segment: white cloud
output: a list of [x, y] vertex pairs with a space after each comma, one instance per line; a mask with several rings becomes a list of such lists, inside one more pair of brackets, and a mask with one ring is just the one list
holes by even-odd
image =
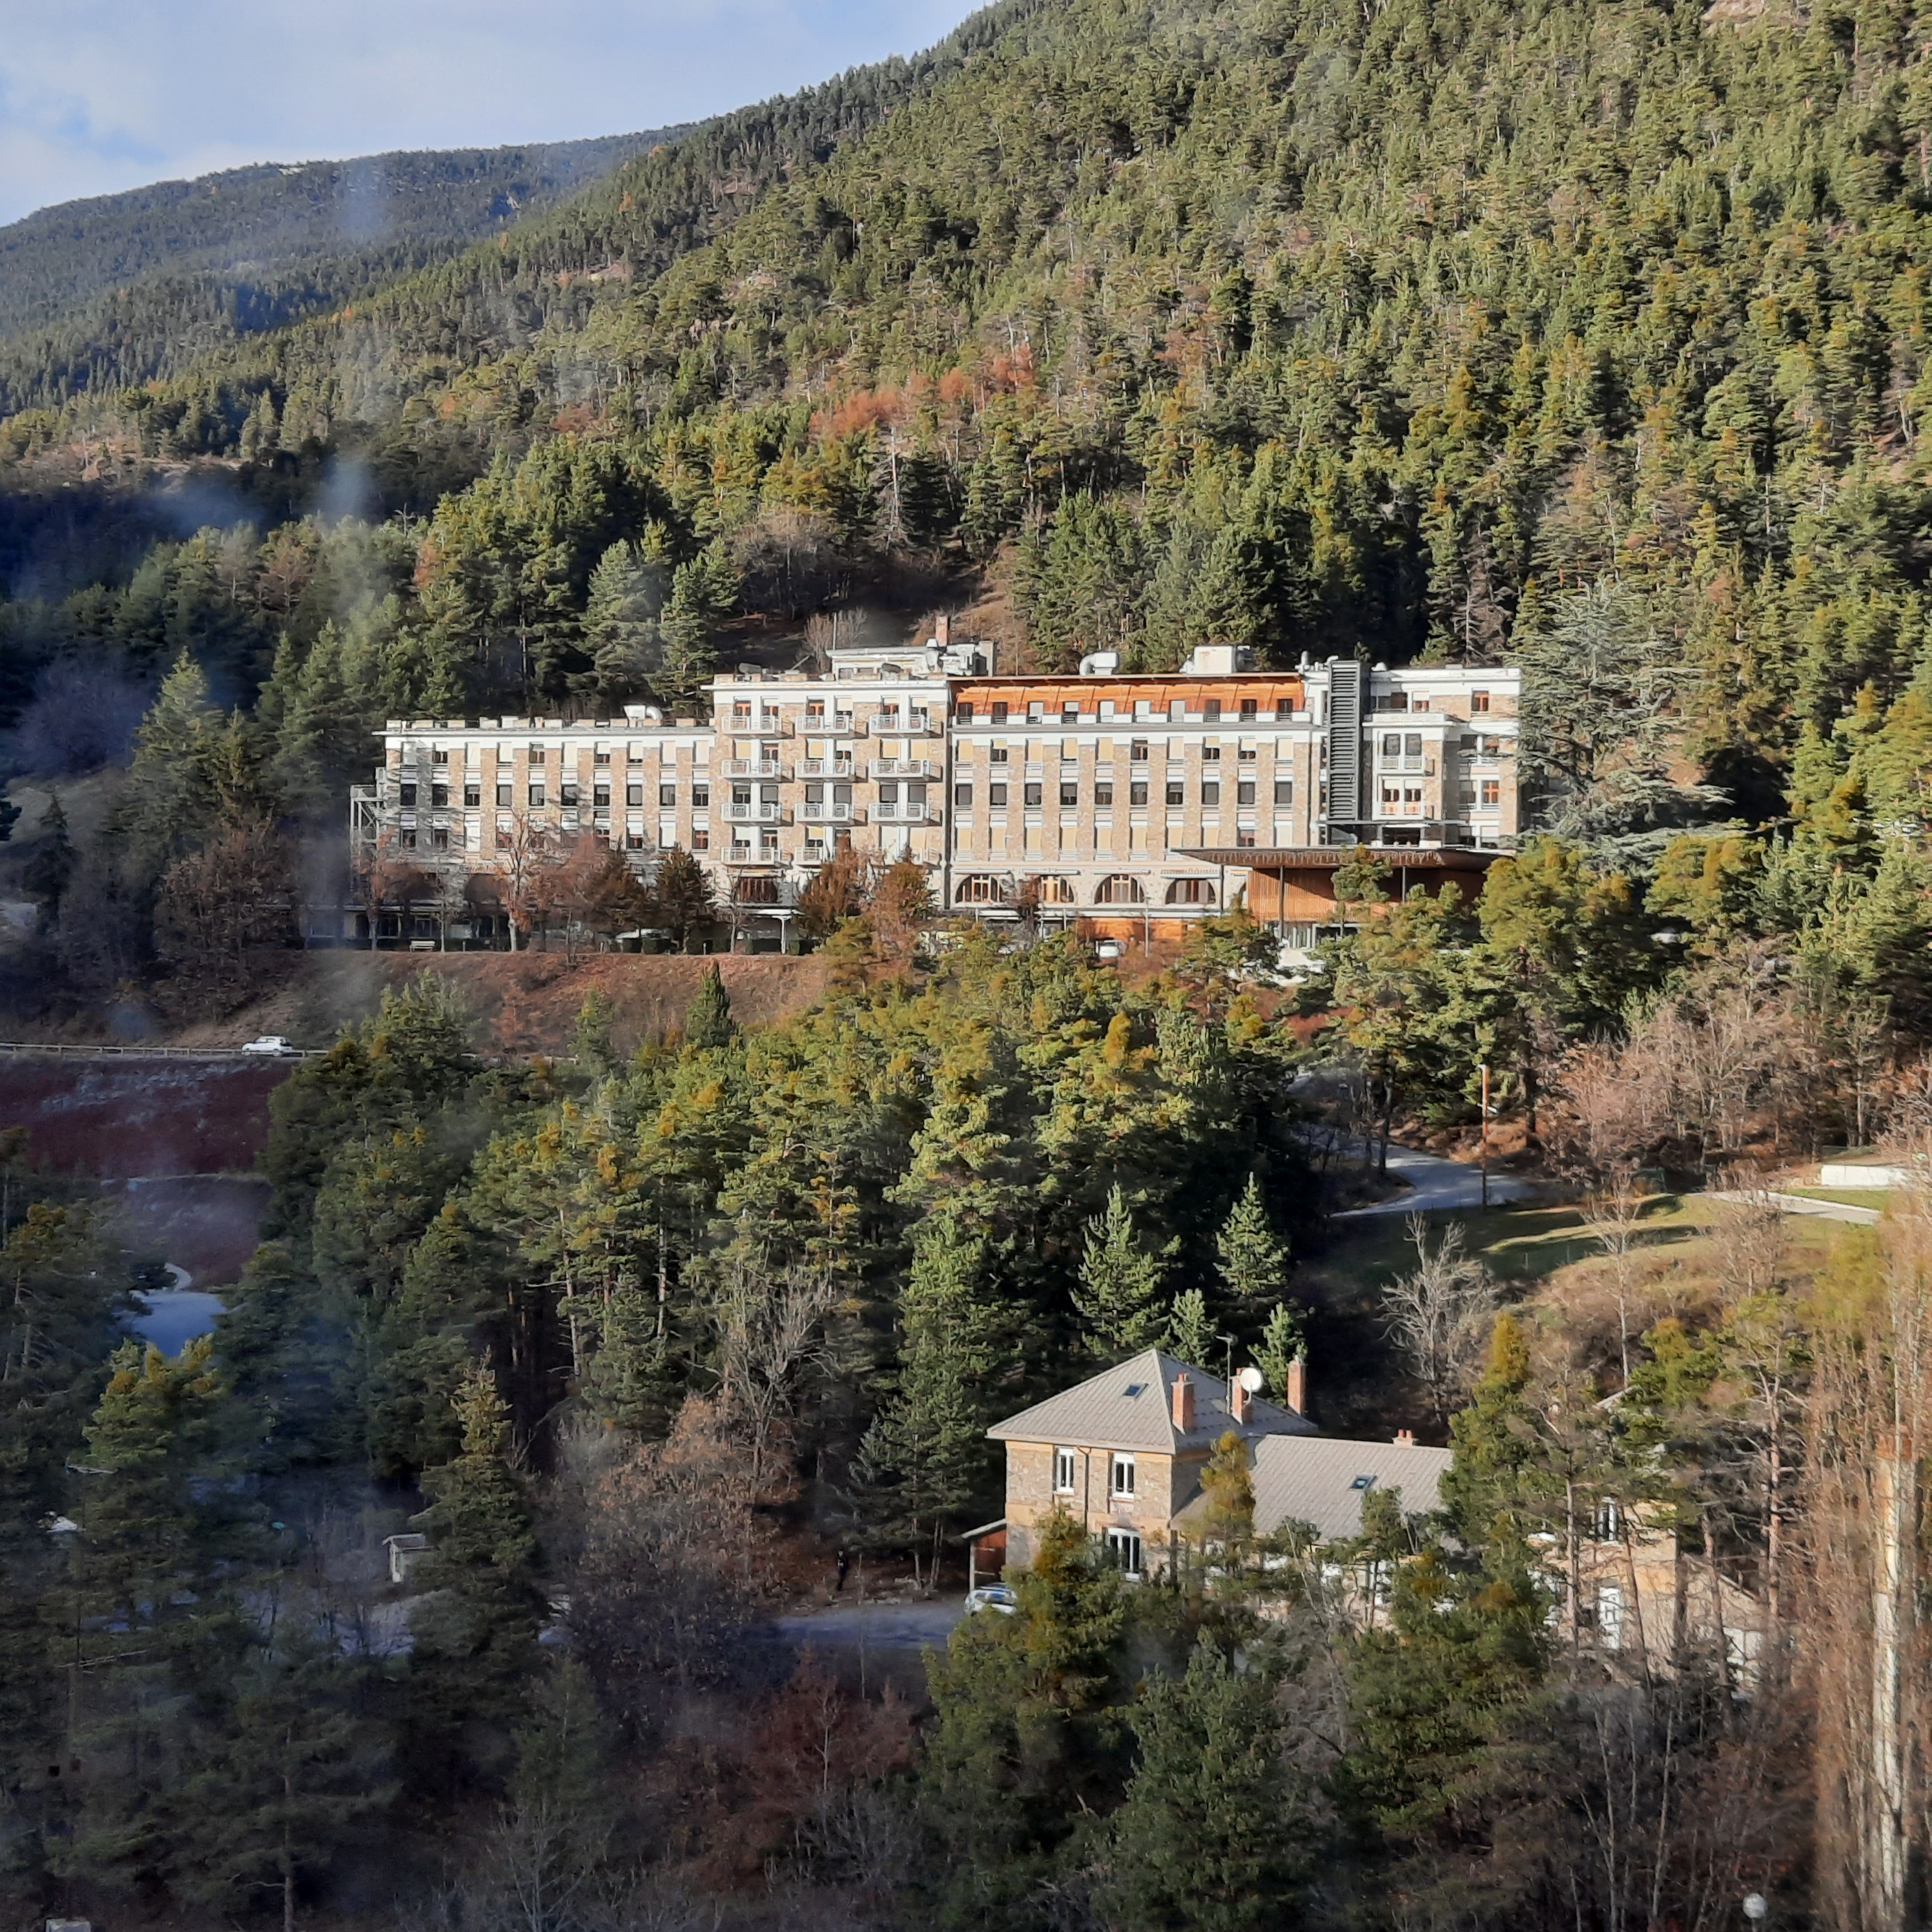
[[496, 145], [624, 132], [693, 119], [823, 79], [848, 66], [929, 45], [964, 15], [963, 0], [0, 0], [0, 222], [58, 202], [257, 160], [332, 158], [388, 149]]

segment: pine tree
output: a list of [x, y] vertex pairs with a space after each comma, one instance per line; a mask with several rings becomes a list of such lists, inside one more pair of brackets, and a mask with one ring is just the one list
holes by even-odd
[[599, 1076], [615, 1072], [617, 1062], [611, 1035], [617, 1012], [614, 1004], [602, 988], [592, 988], [581, 1004], [572, 1029], [570, 1057], [587, 1071]]
[[942, 1214], [922, 1226], [900, 1306], [899, 1368], [863, 1442], [856, 1474], [886, 1533], [914, 1544], [929, 1538], [934, 1562], [944, 1526], [993, 1490], [997, 1479], [985, 1434], [997, 1388], [999, 1316], [986, 1289], [988, 1253], [983, 1240], [966, 1234], [951, 1216]]
[[184, 1899], [215, 1908], [250, 1910], [265, 1891], [278, 1895], [284, 1932], [295, 1932], [298, 1886], [328, 1870], [358, 1822], [389, 1802], [394, 1790], [384, 1779], [386, 1754], [381, 1729], [357, 1712], [370, 1670], [366, 1664], [344, 1654], [316, 1624], [311, 1606], [278, 1624], [273, 1643], [253, 1657], [235, 1682], [233, 1705], [220, 1733], [202, 1742], [200, 1766], [188, 1773], [172, 1802], [183, 1842], [173, 1888]]
[[1197, 1288], [1184, 1290], [1172, 1303], [1162, 1345], [1169, 1353], [1191, 1364], [1200, 1366], [1210, 1360], [1217, 1338], [1215, 1326], [1210, 1316], [1204, 1294]]
[[1270, 1310], [1254, 1352], [1256, 1361], [1263, 1371], [1268, 1388], [1276, 1396], [1282, 1396], [1287, 1388], [1292, 1362], [1306, 1355], [1304, 1323], [1301, 1310], [1295, 1303], [1282, 1302]]
[[1122, 1803], [1110, 1821], [1100, 1904], [1106, 1922], [1136, 1932], [1190, 1928], [1216, 1932], [1289, 1922], [1296, 1863], [1289, 1826], [1289, 1791], [1281, 1758], [1284, 1718], [1276, 1700], [1276, 1673], [1253, 1658], [1241, 1670], [1205, 1634], [1190, 1657], [1185, 1678], [1154, 1677], [1130, 1712], [1138, 1748], [1136, 1768]]
[[714, 962], [706, 967], [686, 1012], [684, 1029], [686, 1044], [698, 1050], [727, 1047], [736, 1036], [736, 1028], [731, 1019], [730, 1000], [718, 968]]
[[68, 820], [57, 791], [50, 790], [48, 804], [39, 821], [40, 838], [22, 874], [22, 886], [38, 904], [38, 927], [44, 933], [57, 922], [61, 904], [78, 860], [69, 834]]
[[1117, 1183], [1110, 1191], [1104, 1211], [1089, 1222], [1074, 1304], [1087, 1329], [1089, 1351], [1102, 1357], [1117, 1357], [1152, 1346], [1160, 1337], [1166, 1319], [1158, 1296], [1164, 1269], [1161, 1259], [1142, 1249], [1121, 1189]]
[[1524, 1400], [1531, 1379], [1528, 1343], [1516, 1318], [1506, 1310], [1496, 1316], [1486, 1366], [1474, 1388], [1469, 1406], [1450, 1419], [1454, 1461], [1440, 1484], [1442, 1498], [1472, 1547], [1486, 1544], [1496, 1535], [1497, 1517], [1516, 1504], [1520, 1477], [1533, 1456], [1532, 1419]]
[[689, 952], [692, 940], [712, 925], [716, 908], [709, 875], [697, 859], [675, 844], [660, 856], [650, 885], [649, 924], [670, 937], [680, 952]]
[[538, 1577], [538, 1550], [524, 1484], [507, 1462], [508, 1412], [488, 1367], [477, 1364], [467, 1373], [452, 1403], [462, 1426], [461, 1451], [453, 1461], [425, 1471], [422, 1480], [431, 1505], [414, 1520], [430, 1534], [430, 1552], [422, 1580], [430, 1594], [412, 1618], [410, 1714], [416, 1748], [446, 1758], [461, 1727], [475, 1720], [506, 1722], [520, 1710], [524, 1684], [538, 1658], [536, 1638], [546, 1606]]
[[620, 704], [640, 692], [662, 663], [662, 648], [656, 620], [665, 602], [662, 572], [645, 560], [633, 543], [622, 541], [606, 550], [590, 578], [584, 620], [584, 640], [592, 656], [592, 675], [598, 691], [613, 704]]
[[1217, 1238], [1219, 1270], [1230, 1307], [1238, 1319], [1255, 1324], [1264, 1321], [1285, 1292], [1291, 1264], [1286, 1246], [1274, 1234], [1256, 1175], [1252, 1171]]

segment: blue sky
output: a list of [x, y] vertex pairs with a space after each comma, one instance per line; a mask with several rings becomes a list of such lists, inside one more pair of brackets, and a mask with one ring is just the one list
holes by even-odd
[[971, 10], [966, 0], [0, 0], [0, 223], [48, 204], [255, 161], [335, 158], [378, 151], [569, 139], [646, 128], [700, 117], [820, 80], [848, 66], [929, 45]]

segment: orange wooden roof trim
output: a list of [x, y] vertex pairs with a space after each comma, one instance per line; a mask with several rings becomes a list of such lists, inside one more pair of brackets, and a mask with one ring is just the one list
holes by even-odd
[[1004, 701], [1023, 714], [1028, 704], [1041, 703], [1052, 715], [1072, 701], [1084, 712], [1094, 711], [1103, 699], [1130, 716], [1136, 702], [1145, 700], [1163, 711], [1177, 697], [1187, 701], [1188, 710], [1199, 710], [1202, 698], [1215, 698], [1222, 704], [1224, 716], [1238, 714], [1241, 701], [1252, 699], [1260, 709], [1271, 712], [1285, 699], [1296, 710], [1306, 709], [1306, 682], [1294, 676], [1240, 674], [1225, 676], [1067, 678], [1054, 680], [992, 679], [955, 681], [954, 704], [972, 704], [976, 716], [980, 707]]

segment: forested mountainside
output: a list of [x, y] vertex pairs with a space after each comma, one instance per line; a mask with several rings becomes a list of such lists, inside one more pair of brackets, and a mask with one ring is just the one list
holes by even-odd
[[[1753, 811], [1772, 809], [1802, 749], [1820, 782], [1841, 716], [1862, 689], [1882, 716], [1910, 683], [1918, 653], [1926, 560], [1917, 448], [1926, 269], [1928, 67], [1910, 8], [1891, 4], [1707, 20], [1694, 4], [1195, 5], [1078, 0], [981, 15], [937, 55], [732, 118], [626, 168], [567, 208], [344, 311], [223, 350], [175, 380], [15, 418], [7, 434], [18, 458], [81, 435], [178, 458], [355, 449], [392, 500], [428, 510], [387, 620], [419, 694], [483, 700], [502, 688], [502, 640], [541, 632], [532, 700], [557, 704], [592, 675], [585, 610], [592, 572], [623, 542], [651, 552], [662, 576], [716, 544], [758, 580], [742, 596], [803, 606], [911, 554], [1000, 558], [1038, 651], [1057, 662], [1102, 639], [1162, 664], [1205, 634], [1254, 641], [1276, 656], [1362, 645], [1378, 656], [1532, 651], [1570, 622], [1580, 586], [1612, 592], [1610, 630], [1652, 638], [1703, 758], [1724, 764]], [[14, 611], [39, 652], [77, 646], [67, 619]]]
[[359, 298], [550, 208], [625, 162], [686, 131], [673, 128], [577, 141], [483, 149], [394, 152], [296, 165], [265, 164], [44, 208], [0, 230], [0, 414], [178, 374], [217, 346]]

